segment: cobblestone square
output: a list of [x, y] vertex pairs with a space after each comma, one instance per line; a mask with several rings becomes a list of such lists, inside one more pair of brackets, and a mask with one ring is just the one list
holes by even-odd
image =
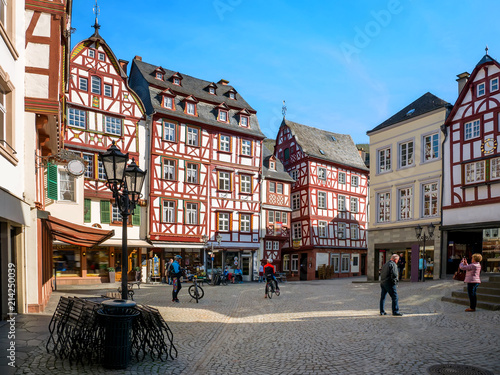
[[[186, 282], [179, 295], [181, 304], [171, 303], [171, 287], [164, 284], [146, 285], [135, 291], [136, 303], [150, 305], [158, 308], [174, 333], [175, 344], [179, 352], [178, 358], [164, 362], [147, 360], [132, 363], [126, 370], [112, 371], [96, 366], [69, 365], [68, 361], [60, 360], [45, 351], [48, 323], [60, 296], [99, 296], [111, 290], [108, 283], [101, 286], [67, 287], [53, 293], [48, 308], [44, 314], [18, 316], [16, 350], [16, 374], [92, 374], [99, 373], [136, 374], [350, 374], [427, 374], [427, 367], [438, 364], [464, 364], [479, 367], [500, 375], [500, 361], [497, 349], [500, 342], [500, 312], [479, 309], [474, 313], [464, 313], [465, 307], [441, 301], [441, 297], [463, 287], [462, 283], [450, 280], [443, 280], [420, 283], [401, 283], [399, 287], [400, 305], [404, 317], [380, 316], [378, 309], [380, 288], [378, 283], [364, 283], [365, 277], [356, 278], [284, 283], [281, 288], [281, 295], [270, 300], [264, 298], [264, 284], [251, 283], [223, 286], [204, 286], [205, 296], [198, 304], [188, 296]], [[0, 342], [4, 354], [8, 325], [2, 324]], [[390, 313], [390, 297], [386, 302], [386, 310]]]

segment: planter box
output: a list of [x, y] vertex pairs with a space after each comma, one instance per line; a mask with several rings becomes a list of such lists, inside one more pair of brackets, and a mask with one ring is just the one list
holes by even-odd
[[109, 282], [111, 283], [115, 283], [116, 275], [116, 273], [114, 272], [110, 272], [108, 273], [109, 275]]

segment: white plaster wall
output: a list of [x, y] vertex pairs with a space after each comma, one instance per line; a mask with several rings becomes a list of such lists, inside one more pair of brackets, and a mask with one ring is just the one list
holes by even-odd
[[43, 98], [47, 99], [49, 90], [48, 85], [49, 87], [49, 78], [48, 76], [29, 73], [26, 73], [25, 78], [25, 82], [26, 86], [25, 91], [27, 97], [38, 98]]
[[29, 43], [26, 47], [26, 66], [30, 67], [34, 67], [48, 69], [49, 67], [49, 60], [50, 46], [47, 44]]
[[457, 208], [443, 211], [443, 225], [454, 225], [475, 223], [484, 222], [494, 221], [498, 221], [500, 209], [500, 205], [498, 202], [497, 204], [481, 205], [481, 206]]
[[51, 33], [51, 15], [48, 13], [41, 13], [40, 17], [37, 23], [33, 32], [34, 37], [35, 36], [50, 37]]

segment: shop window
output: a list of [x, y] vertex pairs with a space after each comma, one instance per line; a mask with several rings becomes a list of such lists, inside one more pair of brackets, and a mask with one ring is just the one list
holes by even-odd
[[59, 277], [71, 276], [73, 277], [77, 276], [81, 276], [81, 264], [80, 247], [68, 247], [64, 246], [65, 249], [58, 249], [54, 248], [53, 253], [53, 257], [54, 267], [56, 271], [56, 276]]
[[283, 271], [289, 271], [290, 267], [290, 256], [291, 255], [287, 254], [283, 256]]
[[107, 269], [109, 265], [109, 256], [108, 251], [98, 250], [87, 250], [86, 253], [87, 276], [103, 276], [107, 275]]

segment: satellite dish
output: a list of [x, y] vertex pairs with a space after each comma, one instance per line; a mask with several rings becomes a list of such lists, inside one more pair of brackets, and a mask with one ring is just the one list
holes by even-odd
[[76, 177], [78, 177], [84, 174], [85, 170], [85, 166], [83, 162], [79, 160], [73, 160], [69, 161], [66, 168], [67, 168], [68, 173]]

